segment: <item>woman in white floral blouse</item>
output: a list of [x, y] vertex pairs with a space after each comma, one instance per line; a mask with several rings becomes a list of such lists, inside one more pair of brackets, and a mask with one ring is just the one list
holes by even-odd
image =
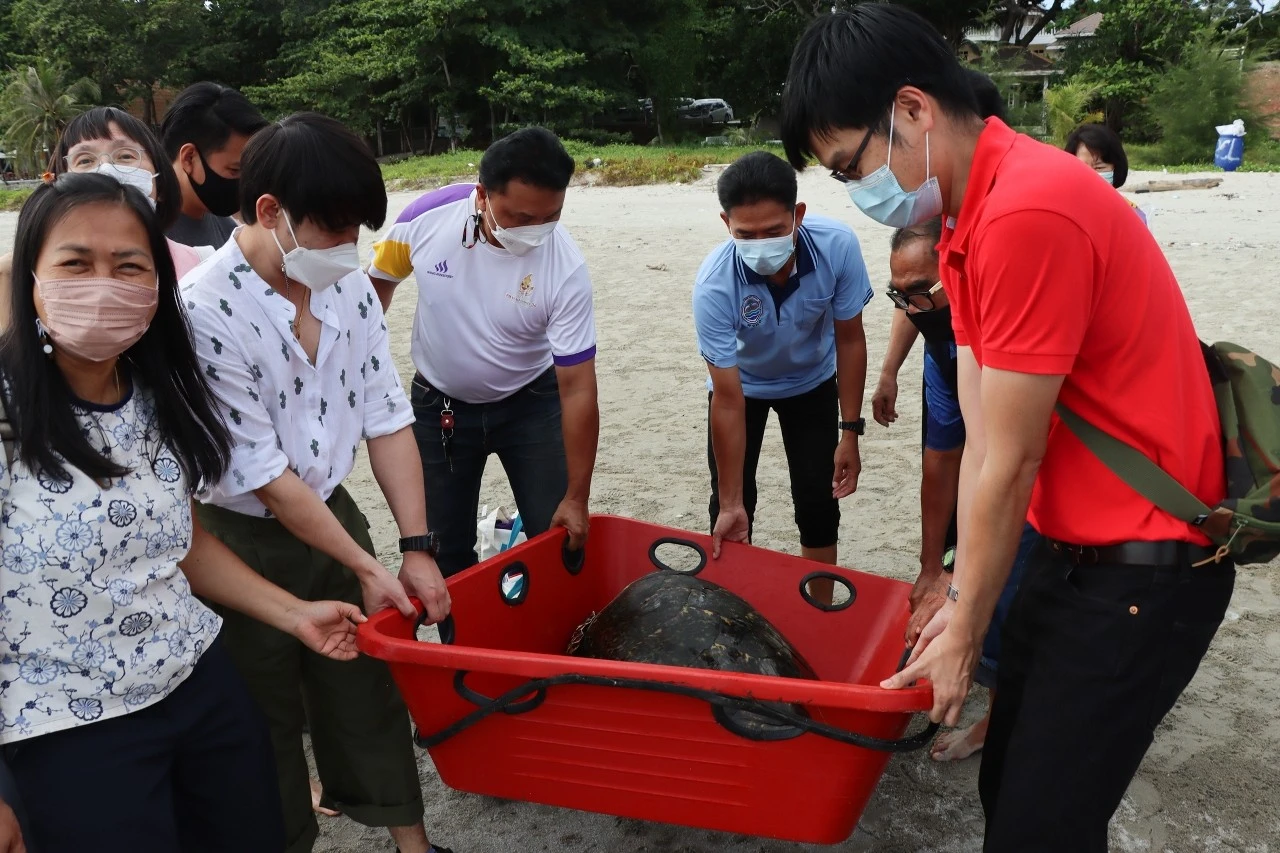
[[[4, 403], [14, 435], [0, 467], [0, 744], [25, 808], [26, 850], [279, 853], [285, 842], [268, 729], [217, 638], [222, 622], [195, 595], [241, 610], [335, 659], [352, 659], [359, 608], [342, 602], [303, 602], [253, 572], [193, 520], [191, 496], [201, 484], [217, 482], [226, 469], [230, 442], [197, 364], [164, 236], [144, 195], [106, 176], [68, 174], [37, 190], [20, 213], [14, 258], [11, 325], [0, 340]], [[0, 806], [0, 851], [24, 850], [10, 809]]]

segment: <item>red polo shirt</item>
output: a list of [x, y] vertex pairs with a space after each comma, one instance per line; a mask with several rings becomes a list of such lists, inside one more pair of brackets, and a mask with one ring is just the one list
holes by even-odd
[[[953, 307], [952, 318], [958, 345], [969, 346], [981, 366], [1030, 374], [1066, 376], [1059, 399], [1090, 422], [1141, 450], [1207, 504], [1215, 505], [1225, 494], [1221, 431], [1201, 350], [1182, 292], [1155, 239], [1119, 193], [1072, 155], [1017, 133], [993, 118], [978, 141], [960, 214], [945, 227], [940, 248], [943, 284]], [[1054, 416], [1051, 421], [1047, 448], [1031, 500], [1029, 520], [1044, 535], [1076, 544], [1101, 545], [1133, 540], [1178, 540], [1208, 543], [1199, 531], [1159, 510], [1116, 477]]]

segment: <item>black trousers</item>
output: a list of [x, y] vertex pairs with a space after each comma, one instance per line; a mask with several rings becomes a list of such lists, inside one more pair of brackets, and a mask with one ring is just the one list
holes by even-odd
[[25, 740], [4, 748], [30, 819], [30, 840], [41, 853], [84, 851], [109, 853], [279, 853], [285, 848], [285, 832], [268, 729], [221, 642], [216, 640], [200, 658], [190, 675], [162, 701], [130, 714]]
[[1231, 563], [1205, 566], [1145, 567], [1114, 565], [1076, 566], [1044, 545], [1031, 560], [1004, 628], [996, 698], [983, 753], [979, 787], [986, 818], [985, 853], [1105, 853], [1108, 823], [1153, 740], [1154, 731], [1194, 675], [1227, 609], [1236, 576]]
[[[840, 514], [838, 501], [832, 496], [835, 451], [839, 442], [839, 404], [836, 380], [834, 376], [807, 392], [788, 398], [769, 400], [746, 398], [746, 446], [744, 458], [743, 487], [744, 504], [752, 530], [757, 500], [756, 474], [770, 409], [777, 412], [789, 471], [795, 520], [803, 548], [822, 548], [837, 545]], [[719, 513], [718, 473], [713, 446], [709, 404], [707, 451], [711, 483], [709, 507], [710, 525], [713, 530]]]

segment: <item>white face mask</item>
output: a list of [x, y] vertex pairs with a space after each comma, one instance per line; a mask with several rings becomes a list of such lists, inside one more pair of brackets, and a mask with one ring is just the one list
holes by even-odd
[[733, 239], [739, 256], [745, 264], [759, 275], [768, 276], [775, 274], [785, 266], [795, 252], [795, 228], [793, 219], [793, 231], [778, 237], [755, 239]]
[[505, 229], [498, 225], [490, 207], [485, 210], [489, 215], [493, 237], [513, 255], [522, 256], [544, 244], [550, 237], [559, 223], [554, 221], [537, 225], [522, 226]]
[[272, 234], [282, 255], [282, 270], [287, 277], [308, 287], [315, 293], [326, 290], [351, 273], [362, 268], [356, 243], [346, 243], [323, 250], [303, 247], [299, 245], [288, 214], [283, 212], [284, 218], [296, 248], [286, 252], [273, 230]]
[[100, 163], [92, 172], [103, 174], [113, 178], [123, 185], [136, 188], [147, 198], [153, 209], [155, 208], [154, 189], [154, 181], [156, 174], [139, 167], [106, 163]]

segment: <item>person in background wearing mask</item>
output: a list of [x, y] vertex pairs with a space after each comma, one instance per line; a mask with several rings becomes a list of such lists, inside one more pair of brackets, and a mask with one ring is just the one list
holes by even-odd
[[744, 155], [725, 170], [716, 187], [729, 239], [703, 260], [693, 287], [693, 314], [699, 348], [709, 373], [708, 462], [711, 476], [710, 521], [716, 558], [724, 541], [750, 542], [757, 501], [756, 472], [770, 409], [778, 414], [790, 477], [794, 514], [803, 557], [835, 565], [840, 515], [838, 500], [856, 491], [861, 466], [858, 441], [866, 426], [861, 414], [867, 359], [862, 310], [873, 295], [857, 239], [847, 225], [806, 212], [806, 204], [797, 201], [796, 171], [776, 155], [762, 151]]
[[[954, 555], [954, 534], [959, 477], [966, 436], [958, 395], [956, 342], [951, 325], [951, 308], [941, 284], [936, 246], [941, 237], [942, 219], [934, 217], [919, 226], [895, 230], [891, 242], [889, 295], [896, 308], [889, 350], [873, 402], [873, 418], [886, 427], [896, 420], [897, 374], [918, 333], [924, 338], [924, 364], [925, 430], [920, 493], [921, 515], [921, 569], [910, 596], [911, 615], [905, 638], [907, 646], [914, 646], [926, 625], [946, 602]], [[973, 680], [990, 690], [988, 713], [974, 725], [939, 735], [932, 747], [931, 757], [940, 761], [965, 759], [982, 748], [990, 719], [990, 704], [994, 699], [1002, 626], [1025, 570], [1026, 563], [1042, 540], [1029, 523], [1024, 528], [1017, 555], [994, 612]]]
[[[435, 560], [437, 536], [429, 529], [411, 408], [392, 361], [384, 315], [356, 252], [360, 226], [377, 229], [385, 218], [387, 198], [378, 164], [366, 145], [343, 125], [328, 117], [302, 112], [261, 130], [244, 150], [242, 225], [219, 251], [184, 279], [183, 288], [200, 362], [234, 439], [228, 473], [200, 495], [199, 517], [205, 527], [268, 579], [304, 598], [320, 594], [363, 605], [369, 614], [391, 606], [410, 619], [417, 614], [408, 596], [420, 598], [432, 623], [445, 618], [449, 597]], [[224, 633], [228, 648], [271, 724], [290, 853], [309, 852], [317, 836], [302, 740], [303, 698], [326, 805], [368, 826], [387, 826], [402, 853], [425, 853], [431, 849], [422, 824], [423, 805], [407, 713], [385, 664], [367, 656], [341, 665], [321, 660], [285, 636], [230, 613]], [[364, 515], [341, 484], [354, 465], [363, 436], [371, 467], [399, 528], [402, 560], [398, 581], [377, 560]]]
[[34, 192], [18, 217], [13, 270], [13, 324], [0, 338], [0, 407], [12, 430], [0, 459], [0, 533], [4, 606], [0, 614], [0, 743], [26, 818], [19, 831], [6, 804], [0, 805], [0, 850], [180, 853], [199, 850], [279, 853], [285, 840], [267, 725], [231, 661], [222, 620], [195, 596], [214, 601], [308, 649], [308, 654], [337, 666], [354, 659], [358, 606], [335, 601], [303, 601], [255, 573], [192, 518], [192, 494], [202, 483], [218, 480], [231, 462], [231, 442], [189, 338], [173, 266], [157, 217], [143, 193], [103, 175], [65, 174]]
[[1046, 538], [1031, 559], [1004, 626], [996, 698], [982, 756], [979, 789], [986, 817], [985, 851], [1106, 851], [1109, 823], [1164, 718], [1194, 675], [1227, 610], [1236, 577], [1232, 559], [1220, 556], [1201, 530], [1162, 511], [1114, 475], [1057, 416], [1059, 404], [1137, 448], [1206, 505], [1216, 505], [1225, 495], [1223, 437], [1200, 344], [1182, 291], [1158, 244], [1125, 202], [1078, 159], [981, 116], [960, 62], [934, 26], [901, 5], [868, 3], [815, 20], [795, 47], [783, 101], [781, 135], [791, 164], [803, 169], [811, 155], [848, 187], [853, 204], [880, 223], [907, 228], [944, 215], [939, 262], [957, 344], [958, 395], [967, 434], [959, 485], [959, 544], [947, 603], [924, 630], [904, 670], [881, 683], [893, 690], [927, 678], [933, 687], [932, 719], [955, 726], [1027, 520]]
[[544, 128], [523, 128], [491, 144], [481, 159], [478, 184], [457, 184], [426, 194], [409, 205], [376, 246], [369, 272], [386, 308], [398, 283], [416, 270], [419, 294], [412, 341], [415, 425], [430, 515], [441, 537], [439, 563], [447, 577], [476, 563], [476, 522], [482, 475], [489, 455], [496, 452], [506, 472], [529, 539], [553, 527], [566, 527], [571, 549], [582, 548], [588, 532], [588, 503], [600, 429], [595, 367], [596, 341], [590, 277], [582, 254], [559, 220], [575, 164], [556, 136]]
[[239, 91], [211, 82], [200, 82], [187, 87], [173, 100], [160, 126], [164, 149], [181, 186], [181, 213], [168, 231], [169, 238], [188, 246], [221, 248], [237, 225], [232, 216], [239, 211], [239, 181], [242, 153], [251, 136], [268, 124], [260, 113]]
[[[1093, 169], [1105, 180], [1118, 190], [1126, 183], [1129, 169], [1127, 157], [1121, 140], [1117, 134], [1104, 124], [1090, 123], [1080, 125], [1070, 133], [1064, 146], [1064, 150], [1074, 155]], [[1132, 199], [1122, 195], [1144, 223], [1148, 223], [1147, 215]]]
[[[122, 110], [111, 107], [96, 107], [78, 115], [67, 124], [51, 156], [51, 171], [55, 176], [70, 172], [80, 173], [95, 172], [105, 174], [126, 185], [136, 187], [152, 203], [162, 228], [167, 229], [179, 216], [181, 192], [177, 179], [168, 168], [161, 168], [167, 159], [157, 137], [145, 124]], [[194, 248], [168, 240], [169, 251], [179, 278], [201, 261], [203, 255]], [[12, 255], [0, 256], [0, 329], [7, 324], [10, 302], [8, 298]]]

